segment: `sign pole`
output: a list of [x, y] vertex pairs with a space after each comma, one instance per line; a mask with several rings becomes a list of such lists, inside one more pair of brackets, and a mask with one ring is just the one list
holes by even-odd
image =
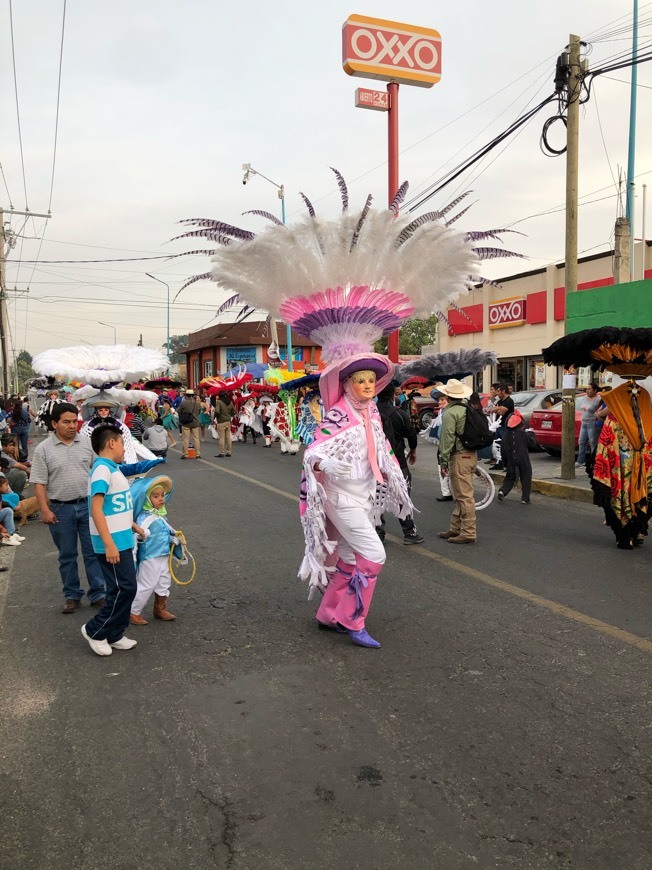
[[[398, 98], [399, 84], [394, 81], [387, 83], [388, 102], [388, 206], [392, 201], [398, 191], [399, 183], [399, 138], [398, 115]], [[388, 337], [388, 355], [390, 360], [397, 364], [399, 360], [399, 330], [395, 330]]]

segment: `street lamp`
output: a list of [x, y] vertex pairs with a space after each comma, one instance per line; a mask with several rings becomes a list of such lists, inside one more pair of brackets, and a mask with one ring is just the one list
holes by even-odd
[[103, 325], [108, 327], [114, 330], [114, 345], [118, 344], [117, 343], [117, 330], [115, 326], [111, 324], [100, 321], [97, 322], [101, 325]]
[[167, 352], [168, 360], [170, 355], [170, 289], [169, 284], [156, 277], [150, 273], [145, 273], [146, 275], [159, 283], [163, 284], [167, 289]]
[[[241, 165], [244, 172], [243, 181], [243, 185], [247, 184], [251, 176], [258, 175], [278, 189], [278, 196], [281, 201], [282, 223], [286, 224], [286, 215], [285, 204], [284, 185], [279, 184], [253, 168], [250, 163], [245, 163]], [[286, 323], [286, 340], [288, 356], [288, 370], [293, 372], [293, 354], [291, 326]], [[272, 318], [273, 338], [277, 340], [274, 317]]]

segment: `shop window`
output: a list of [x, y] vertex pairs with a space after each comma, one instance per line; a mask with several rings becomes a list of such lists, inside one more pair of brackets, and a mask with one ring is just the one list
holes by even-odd
[[195, 386], [199, 383], [200, 379], [200, 367], [199, 360], [193, 360], [193, 386]]
[[211, 377], [213, 374], [213, 364], [212, 360], [205, 360], [204, 363], [204, 377]]

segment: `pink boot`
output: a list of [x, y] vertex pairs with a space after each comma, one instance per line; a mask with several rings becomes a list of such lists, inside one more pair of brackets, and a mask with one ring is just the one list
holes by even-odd
[[324, 593], [321, 604], [317, 612], [316, 617], [320, 628], [336, 630], [337, 624], [337, 618], [336, 614], [341, 601], [346, 595], [351, 576], [355, 566], [346, 563], [339, 559], [336, 565], [336, 570], [330, 577], [328, 585]]
[[355, 567], [349, 565], [341, 572], [348, 582], [345, 595], [341, 596], [334, 615], [337, 622], [344, 626], [351, 633], [363, 630], [375, 588], [377, 577], [383, 567], [382, 563], [373, 562], [357, 555]]

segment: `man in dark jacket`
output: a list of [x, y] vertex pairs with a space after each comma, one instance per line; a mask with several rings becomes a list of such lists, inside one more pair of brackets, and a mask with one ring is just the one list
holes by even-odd
[[187, 459], [190, 440], [192, 438], [194, 448], [196, 457], [200, 459], [199, 419], [200, 407], [200, 403], [192, 389], [187, 389], [178, 409], [179, 422], [181, 427], [183, 459]]
[[[391, 446], [397, 459], [410, 490], [412, 477], [408, 465], [413, 465], [416, 461], [417, 435], [408, 413], [394, 404], [395, 387], [389, 385], [378, 396], [377, 407], [381, 417], [385, 435]], [[410, 516], [399, 521], [403, 530], [405, 545], [422, 543], [424, 539], [417, 531], [413, 518]], [[385, 536], [385, 521], [382, 515], [381, 524], [376, 530], [382, 541]], [[409, 452], [406, 458], [405, 443], [407, 439]]]

